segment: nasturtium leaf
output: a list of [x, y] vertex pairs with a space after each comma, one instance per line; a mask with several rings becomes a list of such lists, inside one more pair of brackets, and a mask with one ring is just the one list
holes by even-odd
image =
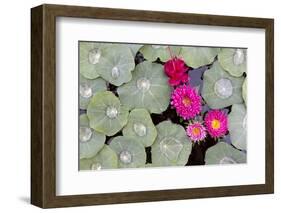
[[245, 77], [234, 77], [224, 70], [216, 60], [209, 70], [204, 71], [203, 80], [202, 96], [209, 106], [210, 108], [215, 109], [223, 108], [237, 103], [243, 103], [242, 92], [242, 85]]
[[187, 137], [186, 133], [184, 129], [181, 125], [174, 124], [170, 121], [163, 121], [156, 126], [157, 132], [157, 136], [156, 140], [151, 147], [152, 159], [152, 164], [155, 166], [184, 166], [187, 162], [192, 148], [192, 144], [188, 137]]
[[182, 47], [179, 57], [182, 57], [187, 65], [193, 68], [198, 68], [205, 65], [211, 64], [214, 60], [217, 55], [218, 55], [220, 48], [202, 47]]
[[225, 142], [218, 142], [217, 144], [207, 149], [205, 157], [205, 164], [209, 165], [216, 164], [239, 164], [246, 163], [246, 154], [243, 152], [236, 149], [229, 144]]
[[79, 132], [79, 139], [80, 155], [80, 159], [85, 158], [90, 158], [94, 156], [103, 148], [105, 141], [105, 135], [94, 130], [90, 128], [88, 118], [86, 114], [82, 114], [80, 115]]
[[88, 158], [80, 159], [80, 170], [94, 170], [109, 169], [113, 169], [118, 167], [118, 159], [116, 154], [108, 145], [104, 145], [104, 147], [99, 151], [97, 155], [91, 158]]
[[146, 147], [151, 146], [155, 140], [157, 133], [156, 129], [153, 123], [149, 113], [146, 109], [135, 109], [130, 112], [127, 125], [124, 127], [122, 131], [124, 136], [130, 136], [138, 138], [139, 141]]
[[245, 78], [245, 79], [242, 86], [242, 96], [244, 100], [245, 105], [247, 106], [247, 78]]
[[84, 76], [85, 78], [90, 79], [94, 79], [98, 77], [99, 75], [96, 69], [96, 67], [100, 62], [101, 57], [103, 50], [106, 46], [110, 46], [110, 44], [101, 43], [89, 42], [79, 42], [79, 52], [80, 56], [79, 60], [80, 68], [80, 74]]
[[144, 61], [136, 66], [135, 70], [133, 72], [133, 77], [131, 81], [117, 88], [117, 92], [122, 104], [130, 108], [130, 109], [137, 108], [143, 108], [147, 109], [150, 113], [154, 113], [159, 114], [167, 109], [170, 101], [170, 97], [171, 89], [168, 83], [168, 79], [163, 70], [163, 66], [159, 64]]
[[118, 98], [112, 92], [108, 91], [103, 91], [101, 92], [97, 92], [92, 98], [89, 103], [87, 110], [87, 114], [89, 118], [90, 122], [90, 126], [97, 131], [103, 133], [108, 136], [111, 136], [115, 134], [119, 131], [126, 125], [128, 116], [128, 110], [126, 107], [122, 106]]
[[101, 56], [99, 60], [99, 62], [96, 66], [96, 70], [99, 75], [104, 79], [112, 84], [116, 86], [119, 86], [126, 82], [130, 81], [132, 77], [131, 71], [133, 70], [135, 66], [134, 57], [132, 54], [131, 49], [125, 45], [119, 44], [113, 44], [109, 46], [104, 48], [103, 48]]
[[222, 48], [218, 55], [218, 60], [222, 67], [233, 76], [238, 77], [242, 76], [245, 71], [246, 73], [247, 67], [247, 50], [245, 49], [240, 49], [226, 48]]
[[246, 109], [244, 104], [234, 104], [232, 107], [230, 114], [228, 115], [229, 125], [229, 132], [232, 144], [237, 148], [239, 149], [246, 150], [247, 148], [247, 114]]
[[96, 92], [101, 91], [106, 91], [107, 89], [106, 82], [101, 78], [91, 79], [87, 79], [80, 75], [79, 93], [80, 95], [79, 101], [80, 103], [80, 109], [87, 109], [88, 104], [91, 98]]
[[146, 159], [146, 154], [144, 146], [140, 143], [136, 137], [121, 136], [117, 136], [110, 142], [109, 146], [114, 150], [118, 157], [118, 167], [123, 168], [130, 168], [145, 167]]
[[133, 56], [135, 57], [137, 53], [139, 50], [143, 45], [139, 44], [125, 44], [126, 46], [130, 48], [131, 51]]
[[157, 60], [158, 57], [162, 62], [165, 62], [174, 57], [179, 55], [181, 48], [182, 47], [176, 46], [157, 45], [144, 45], [139, 51], [142, 53], [145, 59], [152, 62]]

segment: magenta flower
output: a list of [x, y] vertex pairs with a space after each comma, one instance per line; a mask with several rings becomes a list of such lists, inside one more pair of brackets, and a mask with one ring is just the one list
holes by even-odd
[[186, 120], [193, 118], [201, 112], [201, 96], [197, 93], [196, 89], [186, 85], [184, 85], [177, 87], [173, 92], [171, 98], [171, 104], [176, 110], [179, 116]]
[[212, 110], [207, 113], [204, 120], [205, 125], [208, 132], [213, 138], [217, 138], [222, 136], [226, 134], [228, 130], [228, 122], [227, 115], [224, 111], [220, 110]]
[[204, 140], [206, 136], [206, 128], [199, 122], [195, 122], [192, 124], [188, 125], [188, 126], [186, 130], [187, 136], [189, 136], [192, 141], [196, 142]]
[[166, 74], [169, 78], [169, 84], [172, 86], [176, 86], [182, 83], [184, 83], [188, 82], [189, 78], [187, 72], [189, 68], [189, 67], [186, 66], [184, 61], [181, 59], [175, 57], [171, 59], [164, 64], [164, 69]]

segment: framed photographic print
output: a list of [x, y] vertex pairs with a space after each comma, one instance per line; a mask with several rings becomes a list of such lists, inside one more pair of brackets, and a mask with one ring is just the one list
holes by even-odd
[[191, 14], [57, 5], [42, 5], [31, 9], [31, 49], [32, 103], [31, 180], [31, 203], [42, 208], [168, 200], [274, 193], [274, 23], [272, 19]]

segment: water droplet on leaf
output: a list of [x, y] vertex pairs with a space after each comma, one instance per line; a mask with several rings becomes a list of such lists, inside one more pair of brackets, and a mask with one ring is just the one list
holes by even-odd
[[90, 98], [92, 95], [92, 89], [88, 84], [84, 83], [83, 83], [81, 84], [80, 85], [80, 95], [85, 98]]
[[98, 63], [101, 56], [101, 52], [100, 49], [96, 48], [95, 48], [91, 50], [90, 49], [88, 57], [89, 63], [93, 64], [97, 64]]
[[245, 59], [245, 55], [242, 49], [236, 49], [236, 50], [233, 56], [233, 62], [235, 65], [239, 65], [243, 63]]
[[233, 88], [231, 80], [230, 80], [226, 78], [222, 78], [220, 79], [216, 82], [214, 86], [215, 94], [219, 97], [223, 99], [229, 98], [233, 93]]
[[101, 170], [102, 168], [101, 164], [97, 162], [98, 163], [93, 163], [91, 167], [92, 170]]
[[107, 117], [112, 118], [110, 119], [116, 118], [118, 114], [118, 109], [117, 111], [116, 107], [110, 106], [108, 108], [107, 106], [106, 113]]
[[80, 142], [86, 142], [90, 140], [92, 136], [92, 130], [88, 127], [80, 127], [79, 132], [79, 136]]
[[126, 150], [122, 151], [119, 155], [119, 158], [122, 163], [127, 164], [131, 163], [132, 161], [132, 156], [130, 152]]
[[147, 131], [147, 130], [146, 126], [140, 123], [135, 123], [133, 126], [134, 131], [138, 136], [142, 137], [146, 135]]
[[183, 144], [178, 140], [174, 138], [170, 137], [165, 137], [160, 143], [160, 149], [161, 153], [165, 155], [168, 159], [173, 161], [177, 160], [178, 156], [181, 151], [183, 147]]
[[120, 73], [119, 68], [115, 66], [115, 67], [112, 68], [111, 75], [113, 79], [117, 79], [120, 75]]
[[141, 78], [137, 80], [137, 88], [140, 90], [145, 91], [149, 90], [150, 86], [150, 81], [148, 79], [144, 78]]

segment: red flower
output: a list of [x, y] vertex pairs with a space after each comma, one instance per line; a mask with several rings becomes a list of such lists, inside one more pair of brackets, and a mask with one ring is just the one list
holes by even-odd
[[171, 59], [164, 64], [164, 69], [166, 74], [169, 78], [169, 84], [172, 86], [176, 86], [182, 83], [184, 83], [188, 82], [189, 78], [188, 74], [185, 72], [188, 71], [189, 67], [186, 66], [184, 61], [181, 59], [175, 57]]

